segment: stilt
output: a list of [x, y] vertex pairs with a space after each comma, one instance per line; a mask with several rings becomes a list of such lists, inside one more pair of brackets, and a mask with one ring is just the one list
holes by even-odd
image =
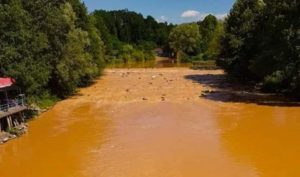
[[13, 118], [13, 126], [15, 127], [19, 125], [19, 122], [17, 118]]
[[[24, 111], [27, 110], [27, 106], [25, 100], [25, 95], [21, 93], [21, 89], [14, 84], [14, 79], [10, 78], [0, 78], [0, 81], [4, 80], [3, 81], [3, 86], [1, 81], [0, 94], [1, 103], [0, 120], [0, 132], [5, 131], [12, 131], [13, 128], [23, 129], [21, 125], [25, 122], [25, 118]], [[16, 95], [16, 94], [18, 90], [19, 94], [20, 95]], [[24, 124], [24, 129], [27, 127]]]
[[25, 123], [25, 118], [23, 110], [22, 112], [18, 113], [20, 114], [20, 118], [21, 122], [19, 123]]
[[13, 124], [12, 121], [11, 116], [9, 116], [7, 117], [8, 129], [9, 129], [13, 128]]

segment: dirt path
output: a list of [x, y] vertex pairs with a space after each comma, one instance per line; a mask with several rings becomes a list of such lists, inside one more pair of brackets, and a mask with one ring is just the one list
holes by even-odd
[[[106, 70], [105, 75], [89, 88], [82, 89], [78, 95], [59, 103], [52, 109], [44, 114], [37, 120], [30, 123], [30, 132], [23, 137], [0, 147], [0, 165], [1, 177], [51, 177], [55, 176], [68, 177], [214, 177], [276, 177], [299, 176], [300, 153], [300, 112], [299, 107], [279, 105], [275, 106], [263, 106], [253, 100], [232, 99], [232, 95], [227, 93], [235, 90], [222, 92], [224, 84], [224, 77], [221, 70], [207, 71], [198, 71], [185, 68], [162, 68], [160, 69], [114, 69]], [[206, 98], [201, 97], [202, 91], [220, 89], [216, 96], [209, 94]]]

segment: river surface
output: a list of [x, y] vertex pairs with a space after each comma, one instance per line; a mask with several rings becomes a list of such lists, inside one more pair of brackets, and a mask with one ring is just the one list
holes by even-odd
[[208, 89], [220, 89], [218, 85], [223, 76], [221, 71], [196, 71], [183, 68], [163, 69], [115, 69], [107, 70], [104, 76], [89, 88], [82, 89], [79, 94], [58, 104], [35, 120], [29, 123], [29, 132], [22, 137], [0, 146], [0, 177], [202, 177], [300, 177], [300, 107], [296, 105], [265, 101], [263, 105], [259, 98], [251, 99], [240, 97], [236, 99], [227, 92], [213, 96], [201, 97], [201, 91]]

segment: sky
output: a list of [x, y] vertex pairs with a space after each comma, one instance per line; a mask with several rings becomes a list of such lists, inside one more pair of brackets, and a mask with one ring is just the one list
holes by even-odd
[[236, 0], [83, 0], [88, 8], [90, 13], [96, 9], [113, 10], [127, 9], [131, 11], [135, 11], [141, 13], [145, 16], [151, 15], [160, 22], [167, 22], [176, 24], [202, 20], [207, 14], [212, 14], [216, 16], [220, 19], [225, 18], [228, 13]]

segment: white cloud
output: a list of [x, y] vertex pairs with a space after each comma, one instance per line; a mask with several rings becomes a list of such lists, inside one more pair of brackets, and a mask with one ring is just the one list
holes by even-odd
[[162, 16], [161, 15], [160, 20], [165, 21], [169, 20], [168, 19], [168, 17], [164, 16]]
[[193, 10], [188, 10], [184, 12], [183, 12], [181, 16], [183, 18], [194, 18], [199, 16], [200, 14], [200, 12]]
[[188, 19], [192, 21], [196, 21], [203, 20], [207, 15], [211, 14], [215, 16], [217, 17], [215, 18], [222, 20], [226, 18], [228, 14], [224, 13], [225, 14], [209, 13], [205, 13], [194, 10], [188, 10], [184, 12], [181, 15], [182, 18]]
[[223, 20], [229, 15], [226, 13], [222, 14], [213, 14], [215, 15], [217, 19]]
[[158, 22], [164, 22], [168, 21], [169, 18], [165, 16], [161, 16], [157, 19], [155, 20]]

